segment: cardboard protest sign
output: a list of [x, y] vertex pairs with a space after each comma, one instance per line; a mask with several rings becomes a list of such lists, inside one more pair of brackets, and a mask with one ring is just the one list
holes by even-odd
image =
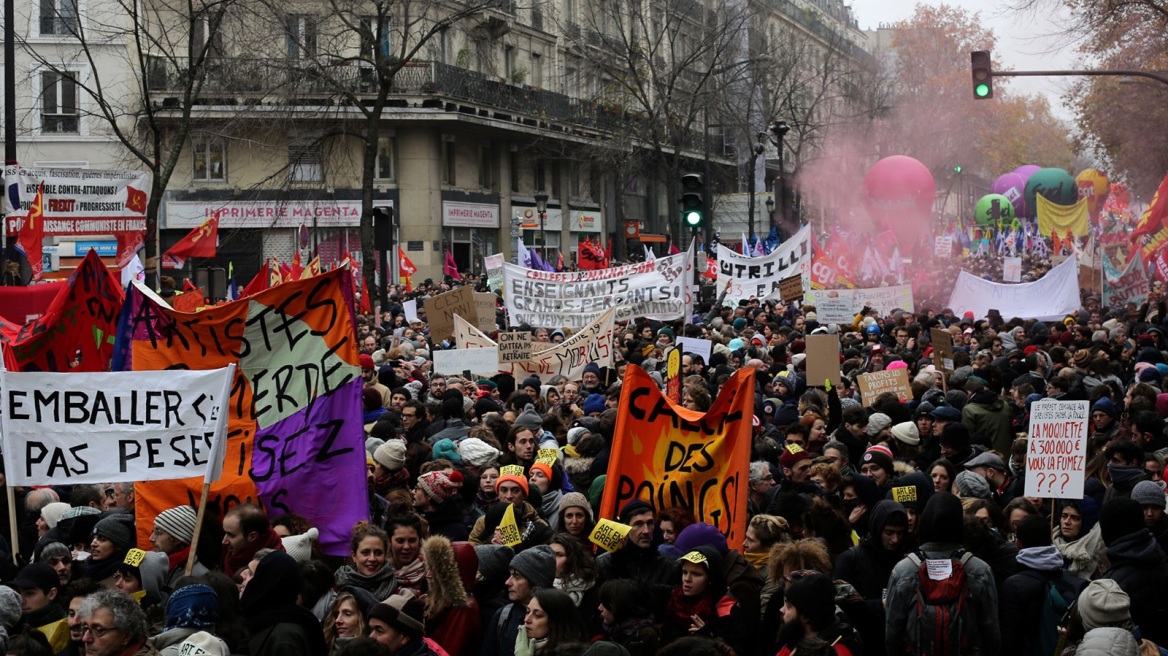
[[847, 289], [811, 290], [805, 293], [805, 302], [816, 307], [818, 321], [822, 324], [830, 323], [851, 324], [858, 313], [866, 307], [875, 310], [882, 316], [887, 316], [898, 310], [913, 311], [914, 303], [911, 285], [893, 285], [882, 287]]
[[114, 351], [114, 336], [125, 296], [119, 280], [109, 271], [95, 251], [91, 250], [41, 316], [32, 321], [21, 324], [0, 320], [0, 340], [4, 347], [4, 362], [11, 371], [85, 372], [107, 371]]
[[797, 274], [801, 279], [809, 277], [811, 260], [810, 227], [805, 225], [797, 233], [774, 249], [771, 253], [757, 257], [752, 257], [735, 252], [728, 248], [719, 250], [717, 283], [716, 287], [719, 291], [728, 289], [723, 301], [724, 305], [737, 307], [740, 300], [773, 298], [781, 295], [781, 281]]
[[857, 377], [857, 383], [862, 396], [863, 407], [871, 407], [876, 398], [882, 394], [888, 392], [894, 393], [902, 402], [911, 397], [911, 391], [907, 369], [899, 369], [874, 372], [863, 374]]
[[533, 339], [531, 333], [526, 331], [503, 331], [498, 333], [498, 352], [500, 365], [527, 361], [531, 357], [533, 346]]
[[627, 535], [632, 527], [606, 518], [601, 518], [597, 522], [593, 530], [589, 536], [590, 541], [610, 552], [616, 551], [620, 546], [622, 541]]
[[454, 332], [454, 321], [453, 316], [457, 314], [472, 321], [477, 325], [477, 309], [474, 288], [468, 285], [424, 300], [423, 305], [431, 331], [431, 338], [436, 342], [446, 339]]
[[833, 385], [838, 385], [840, 381], [840, 343], [837, 335], [809, 335], [806, 339], [806, 359], [807, 385], [815, 387], [823, 386], [826, 380], [830, 380]]
[[821, 325], [834, 324], [841, 324], [848, 325], [854, 322], [856, 313], [853, 309], [853, 297], [850, 290], [818, 290], [805, 292], [805, 304], [814, 306], [817, 314], [817, 320]]
[[487, 288], [493, 291], [501, 290], [503, 282], [503, 265], [505, 260], [502, 253], [483, 257], [484, 267], [487, 277]]
[[498, 298], [493, 292], [475, 292], [474, 295], [476, 311], [475, 316], [475, 324], [477, 328], [485, 332], [493, 332], [499, 329], [496, 318], [496, 302]]
[[197, 371], [70, 373], [0, 373], [0, 405], [5, 473], [10, 484], [26, 486], [162, 480], [204, 475], [211, 452], [224, 384], [230, 368]]
[[641, 499], [659, 511], [668, 507], [678, 506], [688, 508], [698, 520], [712, 524], [725, 536], [730, 548], [740, 548], [746, 529], [747, 478], [751, 446], [755, 371], [751, 366], [738, 370], [725, 384], [708, 412], [703, 413], [682, 408], [668, 400], [645, 371], [636, 365], [629, 365], [622, 386], [620, 408], [611, 449], [610, 474], [605, 487], [600, 513], [601, 517], [612, 518], [623, 505], [634, 498]]
[[[570, 380], [578, 380], [582, 377], [584, 368], [592, 361], [602, 368], [611, 364], [614, 350], [614, 310], [608, 310], [594, 322], [559, 344], [553, 344], [542, 350], [533, 352], [525, 362], [499, 362], [497, 370], [514, 375], [518, 380], [534, 375], [545, 381], [562, 374]], [[498, 346], [495, 342], [460, 316], [455, 315], [455, 330], [456, 344], [459, 349], [469, 349]]]
[[802, 299], [804, 294], [804, 277], [801, 275], [793, 275], [781, 280], [779, 284], [780, 288], [780, 300], [785, 303]]
[[937, 369], [941, 369], [951, 374], [954, 370], [954, 353], [953, 349], [952, 336], [946, 329], [940, 328], [931, 328], [930, 335], [933, 351], [934, 363]]
[[1045, 399], [1032, 403], [1029, 427], [1026, 462], [1025, 488], [1024, 494], [1029, 497], [1082, 499], [1084, 491], [1089, 410], [1089, 401], [1064, 401]]
[[499, 352], [497, 347], [488, 347], [469, 349], [443, 350], [434, 351], [433, 355], [434, 371], [443, 374], [458, 374], [469, 370], [472, 374], [490, 377], [498, 373], [499, 365]]
[[675, 255], [613, 268], [567, 272], [552, 272], [530, 269], [508, 263], [504, 263], [504, 296], [510, 326], [585, 328], [596, 321], [609, 309], [616, 310], [616, 320], [623, 321], [639, 317], [664, 321], [687, 318], [692, 314], [693, 296], [689, 286], [693, 278], [693, 244], [686, 252]]
[[952, 256], [952, 237], [948, 236], [942, 236], [934, 238], [934, 256], [942, 258], [948, 258]]
[[[135, 284], [121, 314], [114, 370], [152, 371], [188, 368], [213, 368], [239, 362], [231, 396], [222, 478], [210, 487], [210, 509], [213, 516], [245, 501], [262, 502], [272, 514], [294, 512], [303, 515], [320, 530], [321, 550], [334, 556], [348, 553], [353, 524], [368, 517], [360, 375], [353, 314], [353, 278], [347, 270], [339, 269], [308, 279], [285, 283], [241, 300], [186, 315], [165, 307]], [[155, 515], [162, 510], [198, 501], [203, 478], [137, 484], [135, 512], [141, 544], [145, 544]]]

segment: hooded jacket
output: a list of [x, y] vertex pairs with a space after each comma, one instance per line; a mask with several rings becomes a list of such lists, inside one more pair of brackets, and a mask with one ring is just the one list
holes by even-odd
[[248, 653], [252, 656], [317, 656], [328, 652], [319, 621], [309, 610], [298, 605], [296, 601], [300, 592], [302, 578], [296, 561], [285, 552], [280, 551], [268, 555], [258, 564], [255, 574], [240, 597], [240, 608], [249, 628]]
[[426, 608], [426, 635], [434, 640], [451, 656], [470, 656], [477, 654], [482, 644], [482, 630], [480, 612], [476, 600], [470, 592], [474, 587], [478, 563], [478, 558], [473, 546], [467, 542], [455, 542], [433, 537], [424, 541], [422, 549], [430, 578], [430, 590], [463, 588], [467, 592], [468, 604], [464, 606], [450, 606], [436, 611]]
[[1130, 597], [1132, 620], [1139, 628], [1144, 637], [1159, 645], [1168, 644], [1168, 627], [1162, 619], [1168, 615], [1168, 597], [1164, 593], [1168, 588], [1168, 566], [1165, 562], [1165, 557], [1150, 531], [1144, 527], [1135, 532], [1118, 538], [1110, 545], [1106, 553], [1111, 566], [1102, 576], [1115, 581]]
[[[907, 537], [907, 512], [903, 505], [890, 499], [878, 502], [869, 514], [869, 531], [860, 544], [845, 551], [835, 560], [834, 576], [851, 584], [864, 600], [862, 613], [856, 617], [851, 617], [861, 635], [867, 656], [878, 656], [885, 653], [883, 639], [885, 615], [883, 603], [884, 593], [894, 568], [904, 555], [903, 544]], [[906, 533], [899, 548], [892, 553], [882, 547], [882, 533], [891, 518], [898, 518]]]
[[989, 437], [993, 449], [1000, 453], [1009, 454], [1015, 436], [1012, 424], [1012, 413], [1003, 400], [997, 395], [987, 390], [983, 390], [972, 395], [962, 411], [962, 421], [968, 427], [971, 434], [980, 432]]
[[[997, 594], [992, 571], [986, 563], [977, 557], [970, 557], [964, 565], [968, 596], [963, 612], [967, 635], [982, 656], [994, 656], [999, 653], [1001, 642]], [[919, 587], [918, 566], [906, 557], [895, 566], [889, 580], [886, 602], [885, 647], [888, 654], [904, 655], [915, 641], [918, 630], [916, 615], [917, 593]], [[920, 536], [922, 543], [920, 551], [924, 559], [950, 559], [961, 550], [963, 527], [963, 509], [960, 501], [950, 493], [935, 493], [928, 501], [922, 514]]]
[[1006, 579], [1002, 587], [1000, 597], [1003, 655], [1016, 654], [1020, 656], [1038, 653], [1040, 624], [1034, 620], [1041, 617], [1046, 600], [1048, 587], [1053, 585], [1068, 605], [1075, 601], [1088, 582], [1064, 569], [1064, 560], [1056, 547], [1050, 545], [1021, 549], [1016, 556], [1020, 571]]

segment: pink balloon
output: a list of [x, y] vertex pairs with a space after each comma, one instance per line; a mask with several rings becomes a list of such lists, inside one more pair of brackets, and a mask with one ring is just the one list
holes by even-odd
[[931, 215], [936, 193], [935, 182], [927, 167], [915, 159], [905, 156], [890, 156], [875, 163], [865, 176], [864, 183], [865, 204], [869, 214], [878, 230], [891, 229], [896, 234], [903, 253], [909, 249], [923, 230]]

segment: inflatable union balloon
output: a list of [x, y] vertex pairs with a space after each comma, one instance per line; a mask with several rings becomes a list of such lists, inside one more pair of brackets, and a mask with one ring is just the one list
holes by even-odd
[[1040, 194], [1053, 203], [1066, 206], [1074, 204], [1078, 199], [1078, 187], [1073, 177], [1063, 169], [1051, 168], [1045, 168], [1033, 173], [1028, 180], [1025, 188], [1026, 208], [1030, 214], [1034, 214], [1036, 210], [1035, 195]]
[[1087, 199], [1089, 212], [1093, 217], [1098, 215], [1105, 202], [1110, 191], [1110, 182], [1108, 176], [1098, 169], [1090, 168], [1082, 171], [1075, 178], [1078, 188], [1078, 199]]
[[890, 229], [896, 234], [902, 253], [906, 253], [925, 228], [930, 217], [936, 194], [935, 181], [928, 168], [915, 159], [905, 156], [892, 156], [880, 160], [869, 169], [864, 180], [864, 192], [865, 204], [877, 231]]
[[1026, 179], [1018, 173], [1012, 172], [998, 177], [991, 186], [991, 193], [1004, 196], [1011, 201], [1016, 216], [1025, 216], [1025, 189]]
[[1015, 169], [1013, 172], [1023, 177], [1026, 181], [1032, 174], [1037, 172], [1043, 168], [1036, 165], [1024, 165]]
[[1014, 206], [1006, 196], [999, 194], [987, 194], [978, 200], [975, 207], [975, 218], [979, 226], [995, 228], [1012, 225], [1015, 217]]

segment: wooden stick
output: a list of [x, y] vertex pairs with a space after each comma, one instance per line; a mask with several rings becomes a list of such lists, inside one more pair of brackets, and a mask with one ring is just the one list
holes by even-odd
[[199, 541], [209, 493], [210, 483], [204, 483], [202, 487], [200, 502], [197, 511], [196, 523], [184, 572], [185, 575], [190, 576], [197, 559], [196, 554]]
[[7, 497], [7, 502], [10, 519], [10, 535], [13, 563], [18, 566], [20, 565], [18, 553], [19, 549], [17, 519], [16, 510], [15, 491], [11, 485], [6, 485]]

